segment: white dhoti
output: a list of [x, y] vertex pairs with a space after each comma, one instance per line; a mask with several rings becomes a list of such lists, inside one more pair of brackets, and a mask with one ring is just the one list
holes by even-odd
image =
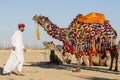
[[4, 74], [9, 73], [15, 69], [17, 69], [20, 73], [22, 70], [23, 65], [24, 61], [24, 58], [23, 53], [20, 53], [13, 51], [12, 52], [4, 68], [3, 73]]
[[16, 31], [12, 38], [12, 45], [16, 48], [15, 51], [12, 50], [11, 54], [4, 68], [3, 73], [4, 74], [9, 73], [15, 69], [17, 69], [20, 73], [22, 71], [23, 63], [24, 63], [24, 59], [23, 50], [24, 48], [22, 40], [22, 32], [18, 31]]

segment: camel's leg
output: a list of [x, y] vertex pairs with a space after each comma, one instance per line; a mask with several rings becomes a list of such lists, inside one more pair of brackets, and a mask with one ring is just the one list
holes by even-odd
[[107, 58], [106, 56], [105, 64], [106, 66], [110, 66], [111, 58], [110, 53], [107, 53]]
[[114, 57], [115, 56], [111, 55], [111, 61], [109, 70], [112, 70], [113, 63]]
[[118, 56], [116, 54], [115, 59], [116, 61], [115, 66], [115, 70], [113, 71], [118, 71]]
[[83, 62], [84, 62], [86, 66], [90, 66], [89, 57], [90, 56], [85, 56], [84, 54], [83, 58]]
[[99, 65], [101, 66], [102, 65], [102, 61], [101, 54], [99, 56]]
[[77, 60], [77, 66], [76, 70], [77, 72], [81, 71], [81, 65], [80, 67], [81, 61], [81, 57], [78, 57]]
[[90, 66], [92, 66], [92, 55], [90, 53]]

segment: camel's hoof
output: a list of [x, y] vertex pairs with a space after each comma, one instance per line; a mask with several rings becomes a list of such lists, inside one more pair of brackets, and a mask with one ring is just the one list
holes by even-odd
[[71, 71], [71, 68], [69, 67], [67, 67], [66, 70]]
[[112, 71], [118, 72], [118, 70], [116, 69]]
[[111, 67], [109, 70], [112, 71]]

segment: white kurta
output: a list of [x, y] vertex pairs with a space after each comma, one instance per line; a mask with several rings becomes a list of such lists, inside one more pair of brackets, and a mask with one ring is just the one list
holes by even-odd
[[22, 32], [18, 30], [19, 31], [16, 31], [13, 35], [11, 41], [12, 39], [12, 46], [14, 46], [16, 48], [15, 51], [12, 50], [11, 54], [4, 68], [3, 73], [3, 74], [8, 73], [14, 70], [15, 69], [17, 69], [20, 73], [22, 70], [24, 60], [23, 51], [24, 47], [22, 37]]

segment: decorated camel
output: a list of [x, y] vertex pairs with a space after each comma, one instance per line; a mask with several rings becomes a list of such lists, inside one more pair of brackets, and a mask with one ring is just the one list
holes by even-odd
[[[48, 41], [44, 41], [43, 43], [47, 49], [52, 50], [56, 51], [55, 52], [55, 55], [59, 56], [57, 57], [61, 59], [60, 60], [64, 63], [66, 63], [70, 60], [72, 60], [72, 57], [70, 56], [73, 56], [68, 53], [66, 53], [66, 54], [63, 58], [62, 53], [63, 50], [59, 50], [59, 46], [58, 48], [53, 41], [47, 42]], [[106, 55], [106, 56], [103, 60], [102, 58], [102, 63], [100, 63], [104, 66], [109, 66], [110, 65], [111, 57], [109, 52], [107, 50]], [[83, 61], [84, 65], [89, 66], [90, 62], [89, 61], [89, 56], [87, 55], [88, 56], [84, 55], [81, 60]], [[92, 60], [92, 64], [95, 65], [99, 65], [99, 56], [93, 56]], [[57, 59], [56, 61], [58, 61]], [[61, 46], [62, 48], [62, 45]]]
[[75, 55], [77, 59], [77, 66], [76, 71], [80, 71], [81, 57], [84, 55], [90, 55], [90, 66], [92, 61], [92, 56], [95, 55], [99, 55], [100, 59], [100, 65], [101, 63], [101, 56], [105, 54], [105, 50], [106, 50], [108, 46], [106, 45], [110, 44], [111, 48], [115, 43], [115, 41], [117, 37], [117, 33], [116, 32], [109, 23], [110, 22], [106, 20], [104, 15], [100, 13], [91, 13], [85, 16], [84, 16], [80, 14], [76, 16], [76, 17], [69, 26], [68, 28], [61, 28], [52, 22], [51, 22], [49, 18], [44, 16], [37, 16], [37, 15], [33, 17], [33, 20], [37, 22], [40, 26], [42, 26], [47, 33], [54, 38], [63, 42], [63, 53], [66, 54], [64, 53], [68, 52]]

